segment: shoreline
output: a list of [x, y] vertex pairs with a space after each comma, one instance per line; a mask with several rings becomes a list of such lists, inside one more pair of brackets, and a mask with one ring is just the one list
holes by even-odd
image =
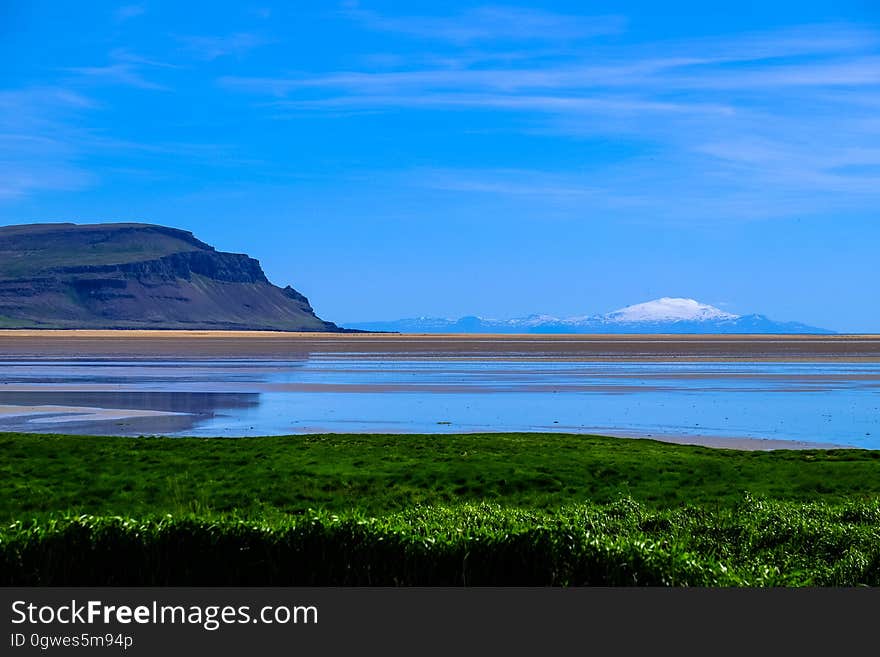
[[748, 437], [731, 437], [696, 435], [648, 434], [603, 434], [614, 438], [638, 440], [652, 440], [671, 444], [695, 446], [717, 449], [727, 449], [739, 451], [811, 450], [835, 450], [868, 449], [849, 445], [779, 439]]
[[[646, 440], [679, 445], [739, 451], [817, 450], [835, 450], [868, 449], [849, 445], [768, 438], [674, 434], [645, 434], [623, 431], [587, 431], [555, 430], [548, 428], [534, 428], [523, 431], [463, 431], [427, 433], [423, 432], [375, 431], [340, 431], [324, 430], [319, 426], [311, 426], [303, 433], [271, 434], [257, 436], [239, 435], [207, 436], [155, 434], [148, 432], [142, 434], [172, 440], [188, 439], [209, 440], [249, 440], [280, 437], [305, 438], [322, 435], [394, 436], [428, 436], [437, 440], [452, 435], [505, 435], [516, 434], [594, 436], [624, 440]], [[146, 410], [48, 406], [41, 410], [36, 406], [16, 407], [0, 405], [0, 434], [30, 433], [36, 435], [51, 435], [64, 433], [65, 425], [82, 422], [90, 424], [87, 431], [74, 435], [93, 436], [111, 439], [135, 437], [116, 433], [103, 433], [101, 427], [107, 422], [132, 419], [177, 417], [187, 414]], [[5, 428], [1, 425], [7, 419], [24, 421], [35, 425], [31, 431], [26, 427]]]

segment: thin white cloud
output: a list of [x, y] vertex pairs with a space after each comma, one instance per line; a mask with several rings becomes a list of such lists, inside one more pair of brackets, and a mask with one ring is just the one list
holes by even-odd
[[78, 163], [75, 149], [70, 142], [67, 121], [98, 105], [77, 92], [55, 87], [36, 87], [27, 89], [0, 91], [0, 200], [6, 201], [18, 199], [42, 192], [79, 190], [93, 185], [97, 177]]
[[729, 35], [661, 41], [632, 46], [633, 57], [646, 58], [659, 52], [670, 58], [694, 57], [706, 63], [726, 63], [771, 61], [786, 58], [812, 56], [826, 56], [855, 53], [875, 50], [880, 44], [880, 34], [877, 30], [843, 23], [796, 25], [769, 31], [751, 32]]
[[98, 103], [91, 98], [76, 91], [64, 88], [51, 86], [42, 86], [16, 90], [0, 90], [0, 108], [5, 108], [6, 112], [0, 114], [0, 125], [7, 125], [12, 122], [27, 121], [29, 114], [28, 110], [32, 107], [43, 107], [48, 113], [53, 108], [63, 108], [84, 109], [97, 107]]
[[529, 41], [550, 40], [555, 41], [587, 38], [619, 33], [625, 28], [625, 19], [617, 16], [586, 17], [560, 14], [528, 8], [504, 6], [484, 6], [466, 10], [460, 14], [443, 16], [417, 16], [393, 17], [354, 7], [345, 10], [344, 14], [369, 29], [396, 33], [418, 38], [463, 43], [478, 41], [503, 40]]
[[451, 90], [460, 91], [474, 89], [512, 91], [535, 89], [572, 89], [602, 86], [624, 86], [636, 82], [653, 71], [690, 64], [692, 60], [682, 61], [655, 60], [623, 65], [554, 67], [550, 68], [503, 68], [481, 69], [440, 68], [415, 70], [372, 72], [364, 71], [342, 71], [318, 75], [303, 74], [282, 78], [259, 78], [228, 76], [220, 79], [221, 84], [228, 87], [283, 96], [301, 89], [318, 88], [342, 90], [353, 93], [373, 93], [379, 90]]
[[243, 32], [222, 36], [206, 36], [182, 35], [175, 37], [182, 45], [184, 50], [196, 58], [207, 61], [211, 61], [226, 56], [240, 56], [256, 48], [273, 43], [272, 39], [256, 34]]
[[65, 118], [78, 116], [81, 111], [98, 107], [98, 103], [81, 93], [64, 88], [51, 86], [41, 86], [14, 90], [0, 90], [0, 133], [7, 135], [21, 135], [25, 137], [44, 138], [52, 136], [52, 130], [59, 126], [63, 126]]
[[64, 191], [78, 191], [92, 186], [96, 181], [95, 176], [89, 172], [75, 167], [59, 166], [36, 162], [31, 163], [23, 168], [19, 160], [0, 159], [0, 201], [18, 200], [36, 193]]
[[[651, 198], [687, 199], [690, 208], [725, 216], [738, 211], [764, 216], [852, 206], [854, 196], [880, 198], [880, 180], [874, 157], [880, 149], [880, 127], [875, 110], [880, 104], [880, 38], [875, 30], [844, 24], [794, 26], [770, 32], [650, 43], [608, 41], [590, 46], [588, 59], [579, 48], [558, 51], [547, 57], [547, 49], [522, 46], [511, 57], [495, 58], [491, 50], [474, 51], [467, 42], [483, 32], [454, 36], [440, 19], [397, 24], [393, 18], [384, 28], [412, 33], [436, 29], [451, 43], [445, 52], [417, 51], [406, 58], [386, 59], [361, 70], [340, 70], [261, 77], [227, 76], [218, 82], [227, 89], [263, 96], [258, 103], [274, 118], [292, 118], [303, 112], [373, 112], [391, 110], [468, 110], [516, 115], [519, 120], [503, 122], [498, 128], [573, 138], [624, 138], [660, 155], [657, 160], [628, 159], [604, 172], [600, 189], [631, 189], [637, 179], [640, 193], [596, 193], [614, 207], [673, 214], [662, 202], [658, 206]], [[493, 175], [482, 178], [467, 172], [446, 185], [464, 191], [515, 195], [524, 185]], [[544, 185], [546, 190], [580, 188], [563, 182]], [[376, 29], [378, 17], [360, 16]], [[765, 210], [759, 211], [761, 198], [767, 199]], [[718, 207], [725, 198], [731, 202], [727, 208]], [[816, 209], [804, 201], [814, 197]]]
[[162, 62], [140, 56], [123, 49], [115, 49], [108, 54], [111, 63], [101, 66], [91, 66], [71, 67], [65, 70], [78, 76], [79, 80], [97, 84], [104, 84], [126, 86], [147, 90], [168, 91], [169, 87], [146, 77], [145, 71], [152, 71], [178, 68], [174, 65]]
[[116, 48], [110, 52], [110, 58], [115, 61], [120, 61], [135, 65], [164, 69], [179, 69], [180, 66], [163, 61], [160, 61], [154, 58], [145, 57], [124, 48]]
[[[601, 88], [629, 89], [632, 93], [652, 94], [697, 90], [743, 90], [795, 86], [868, 86], [880, 83], [880, 55], [864, 49], [880, 44], [873, 32], [843, 27], [829, 29], [799, 28], [779, 32], [775, 41], [770, 35], [746, 35], [739, 44], [732, 37], [705, 48], [703, 41], [597, 49], [588, 62], [571, 57], [561, 60], [529, 62], [528, 51], [520, 52], [518, 59], [507, 58], [507, 64], [514, 60], [520, 65], [510, 66], [488, 54], [483, 60], [471, 53], [465, 58], [455, 55], [434, 58], [438, 65], [397, 70], [351, 70], [269, 77], [226, 76], [219, 79], [220, 84], [229, 88], [284, 97], [307, 89], [324, 89], [329, 94], [352, 96], [388, 93], [389, 99], [403, 91], [440, 92], [563, 90], [576, 96]], [[388, 59], [384, 61], [404, 65], [407, 58]]]
[[114, 14], [116, 21], [120, 22], [124, 22], [142, 15], [145, 13], [144, 7], [140, 5], [124, 5], [117, 9]]
[[482, 94], [434, 94], [423, 95], [372, 95], [353, 97], [340, 97], [312, 100], [288, 101], [274, 101], [271, 106], [283, 109], [320, 110], [327, 108], [380, 108], [384, 107], [484, 109], [498, 109], [518, 111], [532, 111], [550, 114], [614, 114], [618, 115], [652, 113], [703, 114], [729, 114], [734, 111], [731, 107], [713, 104], [664, 102], [609, 95], [588, 97]]
[[118, 63], [103, 66], [75, 67], [68, 70], [94, 82], [133, 87], [148, 90], [166, 91], [170, 89], [164, 85], [147, 80], [133, 65], [124, 63]]
[[[104, 177], [118, 173], [141, 179], [165, 175], [163, 163], [171, 158], [177, 161], [184, 159], [200, 166], [223, 167], [253, 167], [264, 163], [241, 157], [233, 146], [225, 144], [151, 141], [145, 142], [115, 138], [93, 123], [103, 106], [80, 92], [65, 88], [49, 86], [0, 91], [0, 201], [5, 203], [45, 193], [78, 191], [99, 185]], [[108, 156], [123, 156], [135, 166], [125, 171], [119, 167], [107, 167]], [[96, 156], [102, 164], [95, 165]]]
[[816, 62], [785, 65], [755, 67], [747, 70], [714, 70], [667, 77], [659, 81], [665, 85], [676, 89], [743, 90], [779, 89], [790, 87], [824, 87], [828, 88], [845, 87], [869, 87], [880, 85], [880, 55], [879, 56], [854, 57], [827, 62]]
[[409, 184], [437, 190], [520, 197], [532, 197], [540, 199], [570, 200], [594, 197], [598, 191], [583, 177], [579, 178], [574, 175], [532, 170], [500, 169], [418, 169], [407, 174], [404, 179]]

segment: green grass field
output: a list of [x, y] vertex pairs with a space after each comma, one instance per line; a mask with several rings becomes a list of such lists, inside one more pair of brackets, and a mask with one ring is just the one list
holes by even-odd
[[836, 502], [880, 498], [880, 451], [858, 450], [747, 452], [666, 444], [654, 441], [557, 434], [376, 435], [328, 435], [230, 439], [126, 438], [0, 434], [0, 518], [15, 519], [50, 512], [101, 514], [227, 513], [252, 514], [302, 512], [310, 508], [337, 511], [359, 510], [373, 515], [403, 510], [418, 504], [451, 504], [488, 501], [508, 506], [547, 509], [583, 502], [607, 503], [626, 495], [653, 508], [675, 507], [684, 503], [725, 507], [739, 502], [744, 492], [780, 500]]
[[5, 584], [463, 584], [880, 585], [880, 452], [863, 450], [742, 452], [593, 436], [548, 434], [420, 435], [330, 435], [227, 439], [121, 438], [2, 434], [0, 442], [0, 577]]

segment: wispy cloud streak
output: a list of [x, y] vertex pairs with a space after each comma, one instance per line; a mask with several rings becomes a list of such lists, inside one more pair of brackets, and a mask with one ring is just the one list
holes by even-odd
[[154, 81], [146, 77], [146, 71], [178, 68], [174, 65], [140, 56], [123, 49], [115, 49], [108, 55], [111, 63], [99, 66], [70, 67], [65, 71], [75, 74], [80, 80], [98, 84], [103, 84], [132, 87], [146, 90], [163, 91], [171, 90], [168, 86]]
[[418, 38], [462, 43], [505, 40], [530, 41], [550, 40], [554, 41], [590, 38], [603, 35], [618, 34], [624, 29], [626, 21], [620, 16], [585, 17], [559, 14], [530, 8], [498, 6], [486, 6], [469, 9], [457, 15], [437, 16], [399, 16], [391, 17], [355, 7], [346, 9], [344, 15], [369, 29], [396, 33]]
[[145, 13], [145, 8], [140, 5], [125, 5], [118, 8], [114, 13], [115, 21], [122, 23], [142, 15]]
[[72, 191], [86, 188], [94, 183], [95, 176], [77, 162], [76, 151], [69, 142], [69, 132], [65, 122], [85, 111], [94, 108], [96, 103], [78, 93], [57, 87], [36, 87], [14, 91], [0, 91], [0, 200], [15, 200], [35, 193], [51, 191]]
[[197, 59], [208, 61], [212, 61], [225, 56], [240, 56], [258, 47], [273, 43], [272, 39], [256, 34], [243, 32], [221, 36], [207, 36], [185, 35], [176, 37], [181, 44], [184, 50]]
[[[531, 16], [534, 27], [521, 35], [504, 21], [487, 19], [498, 8], [471, 12], [447, 23], [445, 18], [386, 18], [355, 9], [348, 13], [366, 28], [418, 36], [429, 33], [449, 44], [442, 56], [430, 51], [382, 66], [266, 77], [228, 76], [218, 80], [224, 88], [253, 95], [278, 118], [308, 111], [463, 110], [523, 116], [528, 121], [506, 123], [507, 128], [572, 138], [626, 136], [663, 153], [664, 168], [658, 173], [654, 164], [631, 159], [621, 171], [607, 170], [600, 177], [609, 190], [626, 187], [626, 175], [639, 180], [645, 198], [667, 196], [664, 191], [678, 186], [701, 207], [711, 206], [713, 199], [737, 199], [731, 207], [751, 208], [763, 193], [769, 214], [803, 210], [806, 197], [825, 194], [829, 203], [849, 204], [844, 194], [880, 197], [880, 126], [875, 113], [880, 101], [880, 34], [873, 30], [846, 24], [796, 26], [769, 32], [651, 43], [606, 39], [586, 49], [562, 48], [548, 58], [547, 43], [532, 47], [538, 24], [552, 25], [553, 16]], [[482, 59], [470, 42], [503, 37], [517, 44], [516, 57], [499, 58], [490, 48]], [[491, 176], [487, 182], [470, 182], [459, 189], [514, 190]], [[584, 21], [575, 21], [580, 39], [611, 34], [612, 30], [590, 33]]]

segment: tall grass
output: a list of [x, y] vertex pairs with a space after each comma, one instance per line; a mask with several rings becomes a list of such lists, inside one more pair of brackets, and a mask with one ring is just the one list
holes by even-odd
[[771, 501], [746, 495], [733, 507], [692, 506], [658, 511], [625, 497], [606, 505], [585, 504], [544, 511], [485, 504], [422, 507], [378, 517], [351, 512], [340, 516], [326, 512], [255, 517], [189, 515], [146, 518], [50, 515], [27, 521], [15, 521], [0, 530], [0, 583], [7, 585], [489, 585], [830, 586], [880, 585], [880, 500], [833, 504]]

